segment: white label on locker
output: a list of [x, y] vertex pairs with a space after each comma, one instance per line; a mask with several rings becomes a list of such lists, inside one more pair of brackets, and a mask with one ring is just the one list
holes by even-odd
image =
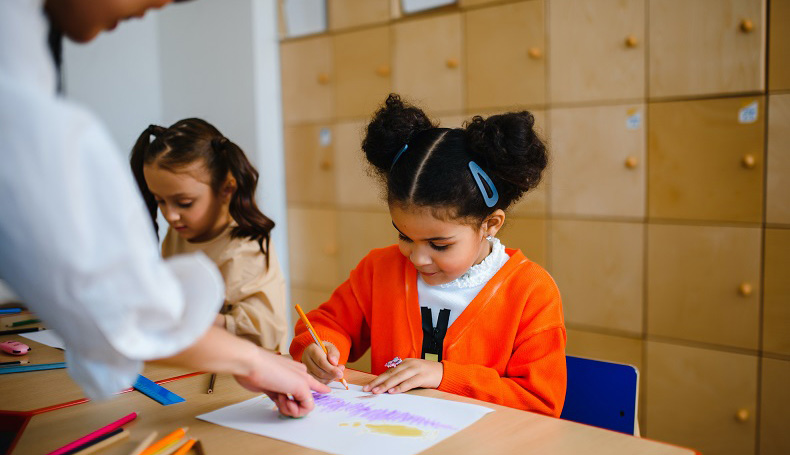
[[322, 147], [326, 147], [330, 145], [332, 141], [331, 132], [330, 128], [326, 127], [320, 129], [319, 136], [319, 140], [320, 144]]
[[758, 105], [757, 100], [743, 107], [739, 110], [738, 119], [739, 123], [745, 124], [757, 122], [758, 112]]
[[640, 129], [639, 128], [641, 124], [641, 113], [636, 109], [627, 109], [627, 114], [626, 125], [627, 129], [632, 130]]

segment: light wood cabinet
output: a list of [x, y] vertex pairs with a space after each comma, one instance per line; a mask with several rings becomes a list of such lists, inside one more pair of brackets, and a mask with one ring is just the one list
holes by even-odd
[[390, 26], [382, 26], [374, 28], [333, 35], [332, 50], [335, 81], [334, 79], [335, 118], [344, 119], [370, 117], [391, 91]]
[[283, 117], [285, 124], [325, 121], [329, 120], [334, 114], [331, 40], [326, 36], [290, 41], [282, 43], [280, 51], [282, 78], [281, 78]]
[[732, 455], [746, 455], [755, 453], [758, 361], [754, 356], [655, 342], [647, 342], [646, 427], [642, 434], [648, 438], [693, 448], [703, 454]]
[[790, 229], [765, 229], [764, 265], [763, 326], [763, 351], [790, 356], [790, 303], [790, 250]]
[[[628, 337], [587, 331], [583, 330], [567, 328], [567, 337], [566, 354], [569, 355], [626, 364], [634, 366], [639, 370], [641, 382], [644, 382], [643, 358], [643, 340], [638, 337]], [[640, 393], [642, 388], [640, 383]]]
[[462, 108], [462, 73], [464, 65], [462, 60], [461, 19], [460, 13], [456, 13], [399, 22], [394, 27], [393, 36], [393, 87], [396, 92], [431, 112], [459, 112]]
[[643, 316], [643, 257], [644, 229], [643, 224], [568, 220], [553, 220], [551, 224], [550, 241], [550, 270], [561, 292], [565, 317], [568, 323], [642, 335]]
[[329, 29], [334, 31], [347, 28], [387, 22], [390, 18], [391, 8], [391, 0], [327, 0]]
[[328, 300], [331, 295], [331, 291], [317, 290], [295, 286], [291, 286], [291, 300], [292, 306], [290, 313], [291, 328], [293, 329], [300, 317], [293, 307], [294, 304], [299, 304], [303, 311], [306, 313], [316, 308]]
[[768, 66], [769, 72], [768, 82], [770, 91], [781, 90], [790, 90], [790, 0], [771, 0], [770, 3], [769, 31], [770, 29]]
[[545, 62], [544, 5], [542, 0], [531, 0], [472, 10], [465, 12], [465, 36], [467, 100], [468, 109], [472, 111], [498, 107], [543, 105], [545, 101]]
[[539, 264], [545, 268], [547, 267], [547, 222], [543, 219], [517, 217], [511, 216], [506, 219], [505, 226], [498, 234], [497, 236], [506, 248], [520, 249], [528, 259]]
[[397, 230], [393, 226], [389, 212], [373, 212], [350, 210], [343, 210], [338, 221], [340, 243], [343, 247], [339, 256], [339, 270], [342, 280], [347, 279], [351, 270], [355, 268], [358, 264], [371, 250], [392, 245], [398, 242]]
[[646, 51], [647, 47], [645, 30], [646, 12], [646, 0], [597, 0], [593, 2], [581, 2], [574, 0], [551, 0], [548, 4], [548, 14], [550, 77], [550, 102], [555, 103], [584, 102], [610, 100], [635, 100], [644, 98], [645, 86]]
[[648, 113], [648, 161], [648, 198], [649, 216], [654, 219], [674, 219], [761, 223], [763, 214], [764, 106], [763, 97], [749, 97], [661, 103], [650, 103]]
[[361, 143], [365, 133], [366, 123], [358, 121], [336, 123], [333, 128], [335, 142], [334, 149], [338, 172], [338, 178], [335, 179], [337, 199], [337, 206], [342, 209], [364, 209], [384, 212], [388, 211], [384, 185], [373, 172], [372, 167], [368, 162], [361, 150]]
[[762, 365], [760, 436], [760, 455], [785, 455], [790, 453], [790, 434], [787, 430], [790, 419], [790, 390], [788, 386], [790, 382], [790, 361], [767, 358], [762, 358]]
[[337, 231], [338, 213], [333, 209], [313, 209], [297, 207], [289, 207], [288, 212], [288, 219], [290, 259], [290, 275], [292, 286], [314, 289], [324, 289], [330, 291], [337, 287], [342, 281], [338, 273], [339, 248]]
[[770, 224], [781, 224], [790, 225], [790, 94], [777, 94], [769, 96], [767, 165], [766, 204], [766, 222]]
[[326, 124], [308, 124], [306, 125], [285, 126], [284, 131], [285, 161], [286, 177], [286, 197], [289, 204], [299, 204], [314, 205], [330, 203], [334, 201], [335, 195], [335, 164], [333, 154], [333, 140], [331, 128]]
[[761, 238], [762, 230], [758, 228], [704, 226], [652, 225], [648, 225], [647, 271], [647, 328], [649, 334], [705, 343], [757, 350], [759, 345]]
[[554, 109], [550, 111], [551, 142], [553, 155], [552, 164], [551, 209], [553, 214], [645, 218], [646, 145], [645, 110], [644, 105], [617, 105], [611, 106]]
[[764, 90], [765, 66], [765, 0], [662, 0], [649, 2], [649, 94], [651, 98], [705, 95], [752, 92]]

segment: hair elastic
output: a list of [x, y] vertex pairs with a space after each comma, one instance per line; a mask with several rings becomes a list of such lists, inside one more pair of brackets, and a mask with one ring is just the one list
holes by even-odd
[[[498, 202], [499, 196], [497, 190], [489, 176], [484, 172], [482, 168], [473, 161], [470, 161], [468, 165], [484, 199], [485, 204], [490, 208], [494, 206]], [[492, 192], [491, 196], [488, 196], [486, 189], [483, 183], [483, 179]]]
[[393, 160], [391, 166], [391, 170], [392, 168], [401, 156], [408, 148], [408, 144], [404, 144], [404, 145], [396, 155]]

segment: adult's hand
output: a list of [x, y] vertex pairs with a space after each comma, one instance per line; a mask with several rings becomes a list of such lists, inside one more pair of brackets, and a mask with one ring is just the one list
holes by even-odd
[[314, 407], [312, 392], [329, 393], [330, 389], [307, 373], [307, 368], [302, 364], [285, 357], [270, 353], [260, 348], [258, 355], [254, 362], [254, 367], [247, 375], [235, 375], [236, 380], [248, 390], [266, 393], [275, 403], [282, 414], [287, 416], [298, 417], [305, 415], [311, 411]]

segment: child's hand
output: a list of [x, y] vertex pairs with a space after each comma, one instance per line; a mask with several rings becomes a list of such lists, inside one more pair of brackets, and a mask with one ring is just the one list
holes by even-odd
[[443, 377], [443, 363], [422, 359], [408, 358], [397, 366], [388, 370], [363, 387], [363, 391], [376, 394], [385, 392], [392, 393], [400, 393], [408, 391], [415, 388], [438, 388]]
[[308, 372], [320, 381], [326, 384], [339, 379], [343, 377], [344, 365], [338, 366], [339, 356], [340, 358], [339, 350], [331, 343], [324, 341], [328, 354], [325, 354], [322, 348], [314, 343], [308, 346], [303, 353], [301, 361], [306, 365]]

